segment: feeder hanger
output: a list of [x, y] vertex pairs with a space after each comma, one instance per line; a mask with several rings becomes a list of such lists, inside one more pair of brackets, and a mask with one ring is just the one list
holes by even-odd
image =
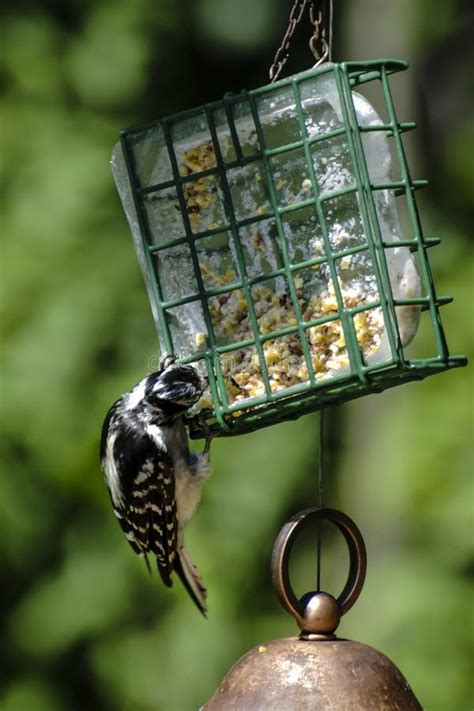
[[314, 30], [309, 41], [309, 47], [316, 60], [315, 68], [326, 61], [331, 61], [332, 45], [332, 34], [333, 0], [295, 0], [289, 18], [289, 22], [286, 32], [269, 71], [270, 82], [276, 81], [288, 59], [291, 42], [296, 30], [302, 19], [305, 9], [309, 4], [309, 20]]

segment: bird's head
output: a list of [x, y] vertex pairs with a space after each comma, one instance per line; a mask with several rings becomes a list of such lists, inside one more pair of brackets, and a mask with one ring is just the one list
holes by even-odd
[[196, 369], [189, 365], [181, 365], [172, 363], [160, 371], [149, 376], [145, 391], [145, 399], [151, 406], [161, 409], [165, 414], [178, 416], [197, 402], [203, 393], [204, 385]]

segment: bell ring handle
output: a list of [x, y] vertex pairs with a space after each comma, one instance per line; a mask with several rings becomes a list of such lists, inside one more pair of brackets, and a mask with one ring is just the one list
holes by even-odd
[[293, 591], [289, 577], [289, 560], [293, 545], [302, 527], [309, 521], [315, 522], [325, 520], [334, 523], [343, 535], [348, 547], [350, 564], [348, 576], [345, 586], [336, 601], [340, 617], [348, 612], [357, 600], [365, 581], [367, 559], [364, 541], [359, 529], [349, 516], [338, 510], [327, 508], [310, 508], [295, 515], [283, 526], [275, 542], [272, 555], [272, 579], [278, 597], [283, 607], [293, 615], [302, 630], [305, 626], [305, 612], [303, 604], [298, 600]]

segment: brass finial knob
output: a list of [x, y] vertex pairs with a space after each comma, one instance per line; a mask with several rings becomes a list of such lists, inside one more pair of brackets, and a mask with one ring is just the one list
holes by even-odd
[[306, 594], [298, 601], [303, 608], [304, 628], [305, 633], [313, 635], [319, 635], [330, 636], [335, 631], [339, 624], [340, 618], [340, 612], [337, 600], [330, 594], [323, 592], [311, 592]]
[[[335, 639], [334, 633], [342, 616], [351, 608], [359, 596], [365, 579], [366, 569], [366, 550], [362, 536], [356, 525], [346, 514], [334, 509], [314, 508], [298, 513], [285, 524], [277, 537], [272, 554], [272, 571], [273, 583], [278, 597], [283, 606], [294, 616], [301, 630], [300, 637], [304, 639]], [[297, 599], [293, 591], [289, 577], [289, 560], [293, 545], [302, 526], [309, 520], [316, 521], [327, 520], [333, 522], [342, 533], [348, 546], [350, 563], [348, 578], [343, 590], [337, 599], [324, 592], [310, 592]]]

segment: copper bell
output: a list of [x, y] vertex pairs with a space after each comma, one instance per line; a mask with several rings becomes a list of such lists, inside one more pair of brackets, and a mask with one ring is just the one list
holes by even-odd
[[[337, 638], [334, 633], [342, 616], [352, 607], [359, 595], [364, 582], [366, 570], [366, 551], [362, 535], [353, 521], [340, 511], [329, 509], [309, 509], [294, 516], [282, 529], [275, 543], [272, 559], [273, 583], [281, 603], [295, 618], [301, 631], [298, 636], [271, 641], [252, 649], [233, 666], [211, 699], [202, 707], [201, 711], [418, 711], [423, 710], [402, 674], [388, 658], [371, 647], [354, 641]], [[290, 583], [288, 571], [291, 549], [301, 527], [307, 520], [320, 521], [324, 519], [333, 522], [343, 534], [349, 549], [350, 567], [347, 583], [338, 599], [324, 592], [309, 592], [299, 600], [295, 596]]]

